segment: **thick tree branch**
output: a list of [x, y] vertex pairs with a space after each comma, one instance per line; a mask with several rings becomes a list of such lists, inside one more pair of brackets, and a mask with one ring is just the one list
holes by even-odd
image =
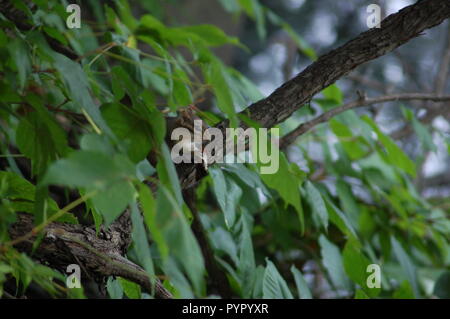
[[291, 80], [285, 83], [266, 98], [255, 103], [242, 112], [253, 120], [257, 121], [264, 127], [271, 127], [285, 120], [294, 112], [310, 100], [316, 94], [358, 66], [385, 54], [393, 50], [413, 38], [418, 36], [425, 30], [441, 23], [450, 16], [450, 0], [423, 0], [401, 10], [397, 13], [389, 16], [381, 22], [381, 28], [374, 28], [362, 33], [354, 39], [340, 47], [324, 55]]
[[280, 144], [280, 148], [284, 148], [291, 144], [299, 136], [307, 132], [317, 125], [329, 121], [333, 117], [348, 110], [359, 107], [374, 104], [392, 101], [407, 100], [418, 100], [441, 101], [450, 101], [450, 95], [444, 96], [439, 96], [432, 94], [408, 93], [410, 94], [404, 94], [390, 95], [374, 98], [368, 98], [362, 97], [359, 99], [345, 104], [339, 107], [334, 108], [309, 121], [301, 124], [296, 128], [282, 138]]
[[[142, 268], [123, 257], [125, 253], [130, 240], [131, 226], [127, 211], [106, 230], [102, 230], [100, 236], [97, 235], [94, 227], [87, 227], [82, 225], [53, 222], [45, 227], [43, 240], [33, 254], [34, 258], [45, 261], [50, 267], [65, 272], [67, 265], [81, 262], [80, 268], [89, 272], [83, 275], [101, 281], [108, 276], [119, 276], [134, 282], [142, 286], [145, 291], [152, 292], [152, 284], [147, 274]], [[12, 239], [19, 238], [33, 230], [33, 217], [29, 214], [19, 213], [17, 222], [12, 225], [9, 230]], [[19, 241], [15, 247], [21, 251], [31, 253], [36, 236]], [[155, 278], [155, 297], [167, 299], [173, 296], [163, 287], [159, 280]]]

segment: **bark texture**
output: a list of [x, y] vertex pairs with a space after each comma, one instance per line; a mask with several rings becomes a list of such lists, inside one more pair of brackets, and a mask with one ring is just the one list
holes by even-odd
[[[107, 229], [103, 230], [97, 236], [95, 227], [91, 226], [87, 227], [79, 224], [68, 224], [56, 222], [51, 223], [43, 230], [44, 234], [42, 241], [38, 247], [33, 253], [33, 257], [49, 265], [53, 268], [65, 273], [67, 265], [77, 263], [82, 270], [82, 277], [94, 279], [97, 283], [103, 283], [106, 276], [119, 276], [135, 282], [148, 292], [152, 292], [153, 288], [150, 279], [144, 270], [124, 257], [131, 241], [131, 224], [128, 210]], [[29, 214], [19, 213], [17, 222], [13, 224], [9, 231], [11, 238], [19, 238], [33, 230], [33, 216]], [[154, 289], [156, 297], [166, 299], [173, 296], [163, 287], [159, 280], [155, 278], [155, 284]], [[34, 236], [20, 242], [15, 247], [19, 250], [31, 254], [35, 236]]]

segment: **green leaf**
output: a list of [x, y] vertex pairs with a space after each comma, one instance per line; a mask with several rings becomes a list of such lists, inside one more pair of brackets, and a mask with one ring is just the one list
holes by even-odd
[[329, 220], [334, 224], [345, 234], [351, 238], [357, 238], [357, 234], [353, 225], [351, 221], [346, 214], [343, 213], [339, 208], [334, 205], [332, 201], [328, 198], [327, 199], [326, 197], [325, 202], [329, 216]]
[[343, 94], [342, 92], [336, 84], [333, 84], [322, 90], [322, 92], [326, 98], [334, 100], [339, 105], [343, 103]]
[[[164, 269], [167, 271], [171, 266], [172, 274], [182, 275], [180, 270], [183, 270], [189, 278], [197, 295], [202, 295], [202, 291], [204, 287], [204, 262], [199, 245], [189, 226], [183, 209], [174, 196], [164, 185], [160, 185], [158, 192], [156, 211], [156, 222], [157, 226], [161, 231], [169, 249], [168, 257], [164, 260]], [[186, 285], [180, 276], [179, 281], [173, 283], [176, 287], [181, 288]]]
[[119, 139], [126, 150], [129, 157], [132, 161], [136, 163], [146, 158], [150, 150], [151, 144], [149, 137], [151, 134], [151, 129], [147, 122], [139, 117], [131, 110], [119, 103], [112, 103], [108, 104], [104, 104], [101, 108], [102, 115], [108, 125]]
[[425, 150], [429, 150], [435, 152], [436, 152], [437, 149], [435, 144], [434, 144], [432, 136], [428, 130], [427, 127], [418, 121], [412, 110], [403, 106], [402, 105], [402, 110], [403, 114], [407, 120], [412, 122], [412, 125], [421, 143], [421, 145]]
[[352, 192], [351, 188], [343, 179], [339, 179], [336, 184], [336, 190], [344, 212], [350, 217], [353, 226], [357, 226], [359, 218], [360, 210]]
[[115, 153], [115, 149], [114, 148], [109, 141], [109, 139], [104, 135], [100, 135], [93, 133], [87, 133], [82, 136], [80, 141], [80, 145], [81, 149], [87, 151], [100, 152], [106, 155], [110, 156], [110, 155]]
[[280, 152], [279, 161], [279, 168], [277, 172], [273, 174], [260, 174], [261, 178], [267, 186], [277, 191], [286, 204], [286, 205], [290, 204], [294, 207], [299, 217], [300, 225], [302, 235], [304, 232], [304, 222], [303, 209], [301, 204], [300, 191], [300, 184], [303, 182], [304, 176], [295, 164], [289, 164], [284, 154]]
[[324, 202], [322, 197], [320, 193], [313, 184], [307, 180], [305, 189], [306, 193], [307, 199], [312, 209], [313, 215], [314, 216], [318, 217], [320, 222], [325, 229], [329, 228], [328, 227], [328, 213]]
[[263, 7], [260, 4], [258, 0], [238, 0], [238, 2], [245, 12], [256, 21], [257, 28], [257, 32], [261, 40], [265, 38], [266, 37], [265, 18]]
[[134, 166], [127, 159], [120, 155], [111, 157], [99, 152], [87, 151], [83, 151], [72, 152], [67, 158], [56, 161], [49, 168], [42, 182], [43, 185], [56, 184], [72, 187], [80, 187], [85, 188], [88, 192], [93, 191], [97, 191], [93, 197], [92, 202], [104, 218], [106, 225], [110, 223], [123, 212], [134, 196], [134, 189], [129, 180], [130, 178], [134, 178], [135, 172]]
[[140, 299], [141, 297], [141, 287], [137, 284], [126, 279], [119, 277], [118, 276], [118, 280], [126, 296], [131, 299]]
[[[3, 185], [2, 194], [2, 198], [11, 200], [11, 208], [18, 212], [34, 213], [36, 191], [36, 187], [31, 183], [12, 172], [8, 172], [0, 171], [0, 189]], [[57, 203], [51, 198], [47, 196], [44, 200], [44, 202], [48, 212], [53, 213], [59, 210]], [[77, 218], [69, 213], [64, 215], [56, 220], [60, 222], [74, 223], [74, 224], [78, 223]]]
[[[146, 271], [153, 286], [155, 282], [155, 274], [153, 262], [150, 250], [149, 242], [140, 211], [139, 211], [135, 202], [131, 206], [131, 219], [133, 227], [132, 232], [132, 237], [134, 245], [133, 249], [136, 253], [138, 261], [143, 267]], [[124, 286], [125, 293], [131, 298], [127, 291]], [[139, 295], [134, 298], [139, 298], [140, 292]]]
[[231, 12], [236, 12], [240, 10], [239, 6], [236, 1], [237, 0], [219, 0], [219, 1], [226, 11]]
[[233, 44], [239, 44], [238, 38], [232, 37], [227, 36], [222, 30], [217, 27], [213, 25], [194, 25], [192, 26], [187, 26], [182, 28], [182, 30], [187, 32], [192, 33], [197, 35], [205, 41], [208, 46], [218, 46], [230, 43]]
[[143, 212], [145, 222], [148, 228], [153, 239], [157, 245], [162, 258], [166, 258], [169, 253], [169, 249], [163, 235], [162, 230], [158, 226], [157, 222], [156, 207], [156, 202], [149, 188], [145, 184], [140, 184], [139, 193], [139, 198]]
[[409, 282], [405, 280], [406, 281], [403, 281], [398, 289], [393, 293], [392, 298], [397, 299], [415, 299], [415, 297], [413, 291]]
[[210, 233], [212, 243], [216, 250], [220, 250], [228, 254], [228, 255], [233, 261], [237, 265], [239, 264], [238, 251], [237, 246], [230, 233], [230, 232], [226, 231], [223, 227], [217, 227], [214, 231]]
[[16, 142], [21, 152], [32, 160], [33, 174], [40, 175], [44, 173], [48, 165], [60, 155], [65, 155], [68, 150], [67, 139], [64, 131], [56, 122], [43, 105], [42, 101], [36, 95], [28, 95], [26, 100], [35, 110], [22, 117], [17, 128], [16, 137]]
[[341, 289], [350, 290], [351, 286], [348, 278], [345, 273], [342, 259], [341, 254], [338, 247], [329, 241], [324, 235], [320, 235], [319, 242], [321, 249], [322, 262], [328, 273], [334, 286]]
[[221, 168], [209, 167], [209, 173], [212, 180], [214, 192], [219, 205], [222, 210], [224, 214], [226, 226], [230, 229], [234, 225], [236, 217], [236, 212], [238, 205], [240, 199], [242, 195], [242, 189], [235, 183], [231, 177], [226, 174], [224, 174]]
[[237, 121], [233, 101], [232, 96], [230, 92], [229, 88], [224, 76], [224, 72], [226, 72], [221, 62], [217, 60], [212, 61], [214, 62], [209, 63], [208, 68], [204, 69], [204, 71], [208, 84], [210, 84], [213, 89], [214, 94], [217, 100], [217, 105], [219, 109], [227, 115], [231, 122], [232, 127], [235, 127], [237, 125]]
[[251, 236], [251, 232], [249, 224], [244, 214], [241, 214], [240, 222], [236, 225], [241, 227], [241, 232], [238, 240], [235, 240], [240, 243], [239, 250], [239, 262], [238, 269], [244, 298], [249, 298], [254, 288], [255, 282], [254, 283], [255, 278], [254, 276], [256, 267], [255, 258], [252, 240]]
[[225, 171], [232, 173], [233, 175], [247, 185], [252, 188], [258, 188], [262, 190], [266, 196], [271, 196], [266, 187], [262, 181], [260, 176], [256, 172], [251, 170], [241, 163], [234, 163], [229, 165], [225, 164], [221, 165]]
[[363, 291], [364, 290], [358, 289], [355, 294], [354, 300], [355, 299], [367, 299], [371, 298]]
[[293, 299], [292, 293], [290, 291], [285, 281], [281, 276], [275, 266], [270, 260], [266, 259], [267, 266], [264, 274], [263, 283], [263, 299]]
[[19, 85], [20, 89], [23, 89], [26, 81], [31, 72], [31, 65], [29, 53], [30, 49], [24, 41], [18, 38], [16, 38], [10, 42], [7, 47], [14, 62], [18, 71]]
[[109, 277], [107, 281], [107, 283], [106, 287], [110, 298], [113, 299], [122, 299], [123, 295], [123, 289], [121, 285], [119, 280], [114, 279], [111, 277]]
[[294, 278], [297, 288], [298, 294], [300, 299], [312, 299], [312, 295], [310, 290], [301, 272], [293, 265], [290, 270], [294, 276]]
[[428, 129], [415, 118], [413, 118], [412, 121], [413, 127], [421, 142], [422, 146], [424, 149], [429, 150], [435, 152], [437, 151], [437, 148], [434, 142], [433, 143], [433, 138]]
[[394, 236], [391, 236], [391, 242], [393, 250], [404, 271], [407, 278], [412, 288], [415, 298], [419, 298], [420, 296], [419, 287], [417, 279], [417, 275], [415, 266], [406, 252], [398, 241]]
[[404, 171], [413, 177], [417, 176], [416, 175], [416, 167], [415, 163], [411, 160], [391, 138], [384, 134], [380, 130], [373, 120], [366, 116], [363, 116], [363, 120], [367, 122], [370, 125], [377, 135], [379, 140], [384, 146], [386, 150], [387, 154], [387, 159], [392, 165], [396, 166]]
[[367, 272], [367, 266], [372, 264], [362, 253], [358, 243], [354, 241], [348, 241], [343, 251], [343, 260], [344, 268], [346, 272], [350, 279], [351, 279], [361, 287], [368, 296], [373, 297], [377, 296], [380, 292], [380, 288], [369, 288], [367, 285], [367, 279], [369, 274]]
[[176, 110], [178, 108], [189, 105], [193, 103], [193, 97], [190, 89], [188, 85], [186, 84], [189, 80], [186, 74], [180, 68], [175, 68], [173, 71], [173, 86], [170, 95], [169, 105], [170, 105], [172, 110]]
[[3, 30], [0, 30], [0, 47], [4, 47], [6, 46], [8, 42], [8, 38]]
[[55, 28], [47, 26], [43, 26], [43, 29], [45, 33], [54, 39], [55, 39], [65, 46], [69, 45], [66, 39], [62, 33]]
[[177, 173], [168, 148], [164, 142], [160, 147], [160, 156], [157, 165], [157, 171], [160, 182], [169, 190], [175, 198], [178, 206], [181, 207], [183, 202], [180, 185]]
[[342, 146], [351, 159], [355, 160], [365, 156], [367, 154], [367, 150], [361, 147], [360, 141], [363, 139], [354, 137], [352, 132], [350, 128], [340, 122], [336, 119], [331, 119], [329, 122], [330, 127], [335, 135], [339, 138]]
[[122, 156], [117, 155], [112, 158], [100, 152], [88, 151], [81, 150], [72, 153], [66, 158], [54, 162], [48, 171], [42, 183], [47, 184], [55, 184], [64, 185], [72, 187], [95, 187], [100, 189], [115, 181], [123, 180], [134, 174], [134, 167]]
[[21, 199], [23, 200], [34, 201], [35, 191], [35, 186], [28, 181], [24, 179], [18, 175], [12, 172], [0, 171], [0, 185], [2, 185], [2, 198], [7, 198], [11, 200], [16, 200]]
[[450, 271], [446, 271], [439, 276], [435, 283], [433, 294], [442, 299], [450, 299]]
[[79, 64], [60, 54], [54, 52], [54, 65], [62, 77], [67, 88], [71, 95], [71, 97], [80, 111], [85, 110], [96, 125], [108, 135], [112, 136], [112, 133], [100, 113], [99, 109], [95, 104], [89, 90], [89, 83], [85, 73]]

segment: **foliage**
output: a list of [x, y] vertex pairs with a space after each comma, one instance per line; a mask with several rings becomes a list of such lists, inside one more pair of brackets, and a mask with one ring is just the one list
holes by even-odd
[[[62, 2], [35, 0], [36, 10], [30, 11], [23, 1], [15, 0], [14, 4], [34, 27], [24, 32], [0, 14], [0, 142], [0, 296], [4, 281], [13, 277], [24, 292], [32, 281], [53, 296], [81, 297], [63, 286], [64, 276], [14, 249], [9, 243], [8, 227], [17, 220], [17, 212], [33, 213], [37, 225], [44, 224], [70, 202], [70, 191], [85, 199], [82, 215], [64, 214], [57, 221], [78, 223], [81, 216], [98, 226], [111, 224], [127, 207], [132, 211], [133, 245], [128, 257], [143, 267], [151, 277], [164, 278], [164, 285], [177, 297], [206, 297], [218, 293], [210, 290], [201, 247], [190, 227], [194, 215], [183, 200], [175, 169], [164, 141], [165, 125], [162, 108], [172, 111], [195, 102], [208, 92], [215, 97], [210, 117], [238, 122], [236, 111], [261, 96], [256, 87], [237, 70], [225, 65], [214, 53], [217, 47], [232, 45], [245, 50], [245, 45], [213, 25], [173, 26], [165, 22], [158, 1], [141, 1], [148, 13], [136, 19], [127, 0], [116, 0], [112, 6], [95, 1], [88, 3], [96, 23], [82, 22], [82, 29], [68, 29], [64, 23], [68, 15]], [[450, 223], [447, 211], [421, 197], [415, 189], [413, 179], [417, 173], [417, 164], [370, 118], [349, 110], [305, 136], [296, 146], [307, 165], [300, 165], [281, 153], [280, 171], [272, 175], [260, 175], [255, 165], [216, 164], [196, 189], [197, 208], [217, 261], [237, 297], [308, 298], [322, 296], [360, 298], [393, 298], [449, 296], [448, 284]], [[286, 30], [304, 54], [314, 60], [317, 55], [286, 22], [255, 0], [220, 0], [225, 9], [234, 15], [243, 14], [253, 20], [263, 41], [268, 23]], [[124, 279], [109, 278], [107, 288], [110, 298], [148, 298], [136, 284]], [[344, 96], [338, 86], [332, 85], [311, 103], [325, 110], [341, 104]], [[379, 264], [382, 270], [381, 289], [367, 287], [368, 264]], [[423, 148], [434, 149], [428, 129], [407, 113], [421, 139]], [[321, 163], [309, 156], [308, 145], [310, 139], [319, 140], [325, 157]], [[82, 58], [75, 62], [48, 45], [50, 38], [60, 46], [69, 46]], [[157, 193], [153, 194], [144, 182], [154, 180], [155, 171], [159, 180]], [[147, 159], [150, 150], [159, 154], [158, 166], [153, 167]], [[325, 280], [326, 294], [316, 284], [316, 278]], [[324, 175], [333, 177], [334, 184], [320, 182]], [[52, 196], [56, 188], [61, 194], [56, 202]]]

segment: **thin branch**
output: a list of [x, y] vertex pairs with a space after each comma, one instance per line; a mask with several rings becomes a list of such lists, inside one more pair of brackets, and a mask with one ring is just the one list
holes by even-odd
[[92, 191], [82, 196], [76, 200], [70, 203], [51, 216], [43, 222], [32, 229], [27, 233], [19, 237], [0, 245], [0, 249], [4, 249], [5, 247], [12, 246], [16, 245], [26, 240], [31, 238], [43, 230], [44, 230], [47, 225], [55, 221], [74, 208], [83, 203], [97, 193], [97, 191]]
[[375, 98], [366, 98], [362, 96], [357, 100], [345, 104], [339, 107], [330, 110], [311, 120], [301, 124], [295, 129], [282, 138], [280, 144], [280, 148], [284, 148], [292, 143], [299, 136], [307, 132], [317, 125], [329, 121], [333, 117], [341, 113], [354, 108], [374, 104], [392, 101], [405, 100], [419, 100], [442, 101], [450, 101], [450, 95], [440, 96], [432, 94], [409, 93], [409, 94], [388, 95]]

